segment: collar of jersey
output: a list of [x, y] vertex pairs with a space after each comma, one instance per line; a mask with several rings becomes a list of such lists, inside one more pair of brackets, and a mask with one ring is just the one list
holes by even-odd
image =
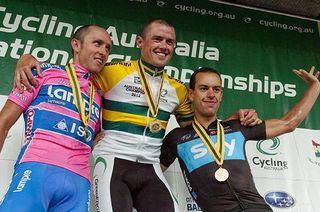
[[164, 72], [164, 67], [156, 67], [148, 63], [143, 61], [144, 60], [141, 60], [143, 67], [144, 71], [148, 74], [152, 76], [159, 76], [163, 74]]
[[78, 64], [73, 64], [76, 72], [77, 77], [80, 77], [85, 79], [90, 80], [92, 79], [93, 75], [89, 70]]
[[217, 119], [214, 121], [210, 124], [209, 123], [208, 129], [205, 129], [206, 128], [202, 126], [203, 128], [208, 131], [217, 130]]

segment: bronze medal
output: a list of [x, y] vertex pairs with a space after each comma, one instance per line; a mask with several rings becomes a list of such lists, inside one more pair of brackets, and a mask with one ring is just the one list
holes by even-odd
[[217, 171], [216, 169], [215, 175], [215, 179], [220, 182], [223, 182], [227, 180], [229, 176], [229, 172], [224, 168], [220, 167]]

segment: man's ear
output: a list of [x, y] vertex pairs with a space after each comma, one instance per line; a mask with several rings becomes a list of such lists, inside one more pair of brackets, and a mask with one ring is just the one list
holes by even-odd
[[76, 39], [73, 38], [71, 41], [71, 46], [73, 51], [75, 52], [79, 52], [80, 46], [80, 41]]
[[222, 102], [223, 96], [223, 89], [220, 96], [220, 102]]
[[188, 91], [188, 97], [191, 102], [193, 102], [193, 91], [194, 90], [190, 89]]
[[139, 49], [140, 47], [140, 50], [143, 42], [143, 38], [141, 36], [137, 36], [136, 41], [136, 43]]

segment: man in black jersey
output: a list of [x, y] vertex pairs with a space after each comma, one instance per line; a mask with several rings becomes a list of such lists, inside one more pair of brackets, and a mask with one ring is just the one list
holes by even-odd
[[[189, 99], [193, 102], [195, 109], [195, 117], [192, 125], [184, 128], [177, 128], [171, 131], [165, 138], [162, 145], [160, 161], [164, 170], [172, 164], [177, 156], [178, 158], [183, 175], [188, 185], [190, 193], [202, 210], [206, 212], [236, 212], [240, 211], [261, 212], [273, 211], [264, 201], [255, 187], [248, 162], [245, 155], [245, 141], [252, 140], [268, 139], [286, 133], [293, 131], [307, 115], [315, 102], [320, 92], [320, 84], [318, 79], [320, 72], [314, 73], [315, 69], [313, 66], [309, 73], [304, 70], [293, 70], [293, 72], [304, 80], [308, 84], [308, 88], [300, 100], [290, 111], [280, 118], [267, 120], [260, 124], [253, 127], [242, 126], [238, 120], [224, 121], [220, 122], [217, 118], [217, 113], [223, 96], [222, 81], [219, 73], [210, 68], [202, 68], [194, 72], [190, 81]], [[229, 148], [224, 148], [232, 143], [234, 147], [232, 154], [230, 154]]]

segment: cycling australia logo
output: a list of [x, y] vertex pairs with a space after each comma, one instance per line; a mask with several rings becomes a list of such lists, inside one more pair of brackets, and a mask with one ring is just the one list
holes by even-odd
[[[257, 142], [256, 146], [258, 151], [262, 153], [262, 154], [269, 155], [269, 156], [279, 154], [276, 151], [277, 149], [280, 145], [280, 139], [277, 137], [276, 137], [269, 140], [261, 140]], [[270, 146], [270, 141], [272, 142]]]
[[269, 191], [266, 195], [265, 193], [265, 197], [264, 197], [266, 202], [273, 207], [280, 208], [290, 208], [294, 206], [295, 204], [295, 199], [289, 194], [285, 192], [281, 191], [274, 191], [270, 192]]
[[253, 164], [258, 167], [265, 170], [280, 171], [282, 171], [288, 169], [288, 161], [282, 160], [278, 160], [278, 156], [277, 158], [276, 155], [279, 155], [278, 147], [280, 146], [280, 140], [277, 136], [275, 138], [267, 140], [261, 140], [257, 142], [256, 147], [259, 152], [263, 154], [264, 155], [260, 157], [258, 156], [253, 157], [252, 160]]

